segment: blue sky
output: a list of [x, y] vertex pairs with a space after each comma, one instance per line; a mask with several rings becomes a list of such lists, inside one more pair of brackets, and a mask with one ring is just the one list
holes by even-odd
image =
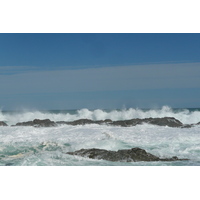
[[0, 109], [6, 109], [32, 108], [37, 109], [66, 109], [87, 108], [91, 109], [100, 108], [110, 108], [135, 107], [144, 108], [159, 107], [164, 105], [168, 105], [172, 107], [200, 107], [200, 80], [199, 76], [200, 72], [200, 34], [115, 34], [51, 34], [0, 34]]

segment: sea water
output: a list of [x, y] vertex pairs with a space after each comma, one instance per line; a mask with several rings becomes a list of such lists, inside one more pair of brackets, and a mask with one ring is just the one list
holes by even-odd
[[[173, 109], [167, 106], [157, 109], [138, 109], [134, 108], [118, 110], [104, 110], [98, 109], [94, 110], [84, 109], [77, 110], [49, 111], [33, 111], [28, 110], [20, 111], [0, 111], [0, 120], [5, 122], [10, 126], [0, 127], [0, 165], [3, 166], [127, 166], [159, 166], [163, 165], [168, 166], [172, 165], [181, 166], [200, 166], [200, 124], [190, 128], [173, 128], [166, 126], [161, 126], [145, 124], [129, 127], [125, 127], [93, 124], [79, 125], [74, 126], [70, 125], [61, 125], [54, 127], [11, 126], [19, 122], [24, 122], [36, 119], [49, 119], [53, 121], [73, 121], [79, 119], [106, 120], [104, 119], [119, 120], [123, 120], [137, 118], [160, 117], [174, 117], [184, 124], [194, 124], [200, 122], [200, 109]], [[114, 162], [103, 160], [92, 159], [84, 157], [68, 155], [67, 152], [75, 151], [84, 148], [97, 148], [116, 151], [120, 149], [128, 149], [138, 147], [143, 149], [150, 153], [162, 158], [169, 158], [175, 156], [179, 158], [185, 158], [190, 160], [184, 161], [162, 162], [163, 161], [153, 162]]]

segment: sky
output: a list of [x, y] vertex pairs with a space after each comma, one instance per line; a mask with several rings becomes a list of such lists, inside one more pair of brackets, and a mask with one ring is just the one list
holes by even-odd
[[200, 34], [192, 34], [174, 33], [170, 34], [158, 33], [80, 33], [62, 33], [58, 34], [54, 33], [0, 33], [0, 110], [27, 109], [79, 109], [83, 108], [94, 109], [100, 108], [101, 109], [142, 108], [150, 108], [161, 107], [165, 105], [176, 108], [181, 108], [185, 107], [189, 108], [200, 107]]

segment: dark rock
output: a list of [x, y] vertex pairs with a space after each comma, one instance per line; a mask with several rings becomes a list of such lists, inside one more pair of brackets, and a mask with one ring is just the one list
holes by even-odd
[[0, 126], [8, 126], [5, 122], [1, 121], [0, 122]]
[[184, 125], [180, 127], [182, 128], [189, 128], [194, 127], [194, 124], [184, 124]]
[[135, 126], [139, 124], [141, 124], [145, 121], [142, 119], [132, 119], [130, 120], [124, 120], [114, 121], [111, 123], [109, 124], [111, 125], [120, 126], [124, 127]]
[[33, 121], [29, 121], [27, 122], [20, 122], [13, 126], [34, 126], [34, 125]]
[[106, 119], [102, 122], [107, 123], [111, 123], [113, 121], [110, 119]]
[[179, 159], [176, 157], [162, 159], [156, 156], [146, 152], [145, 150], [138, 148], [127, 149], [115, 151], [108, 151], [108, 150], [92, 148], [93, 149], [83, 149], [73, 152], [67, 152], [67, 154], [74, 155], [82, 156], [83, 157], [87, 157], [93, 159], [101, 159], [111, 161], [129, 162], [146, 161], [168, 161], [187, 160], [185, 159]]
[[161, 126], [177, 127], [181, 127], [183, 124], [178, 120], [173, 117], [166, 117], [162, 118], [148, 118], [146, 119], [147, 123]]
[[10, 166], [14, 165], [14, 163], [6, 163], [5, 166]]
[[117, 121], [113, 121], [109, 119], [103, 120], [95, 121], [88, 119], [81, 119], [70, 122], [67, 122], [61, 121], [55, 123], [59, 124], [78, 125], [93, 124], [106, 124], [110, 125], [119, 126], [125, 127], [134, 126], [145, 123], [162, 126], [176, 127], [180, 127], [184, 125], [178, 120], [172, 117], [165, 117], [163, 118], [151, 118], [139, 119], [121, 120]]
[[68, 122], [64, 121], [57, 121], [56, 124], [61, 125], [66, 125], [67, 124], [68, 126]]
[[34, 121], [33, 119], [34, 126], [49, 127], [56, 126], [56, 123], [48, 119], [41, 120], [37, 119], [35, 119]]
[[55, 122], [58, 124], [76, 125], [80, 125], [91, 124], [100, 124], [98, 125], [105, 124], [109, 124], [113, 121], [109, 119], [103, 120], [94, 121], [89, 119], [78, 119], [80, 120], [70, 121], [72, 122], [60, 121]]
[[112, 123], [112, 120], [108, 119], [104, 120], [102, 120], [94, 121], [95, 124], [100, 124], [100, 125], [104, 124], [108, 124]]
[[130, 126], [134, 126], [140, 124], [146, 123], [156, 125], [162, 126], [177, 127], [181, 127], [183, 124], [178, 120], [172, 117], [166, 117], [162, 118], [151, 118], [139, 119], [123, 120], [119, 121], [115, 121], [109, 124], [114, 125], [127, 127]]
[[[77, 125], [96, 124], [102, 125], [104, 124], [116, 126], [128, 127], [146, 123], [160, 126], [179, 127], [185, 128], [189, 128], [193, 126], [194, 125], [184, 125], [178, 120], [172, 117], [165, 117], [163, 118], [153, 118], [135, 119], [125, 120], [113, 121], [109, 119], [103, 120], [94, 121], [89, 119], [81, 119], [69, 122], [65, 121], [62, 121], [54, 122], [47, 119], [42, 120], [36, 119], [32, 121], [18, 123], [14, 126], [29, 126], [44, 127], [48, 127], [65, 124], [66, 125]], [[200, 124], [199, 122], [197, 125]]]
[[18, 123], [14, 126], [27, 126], [42, 127], [49, 127], [56, 126], [56, 123], [52, 121], [51, 121], [48, 119], [41, 120], [39, 119], [35, 119], [32, 121]]
[[94, 121], [89, 119], [78, 119], [80, 120], [71, 121], [73, 122], [69, 122], [66, 124], [73, 125], [79, 125], [92, 124], [94, 123]]

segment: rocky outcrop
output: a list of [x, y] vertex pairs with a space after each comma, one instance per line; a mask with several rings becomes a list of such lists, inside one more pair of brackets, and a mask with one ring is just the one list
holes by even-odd
[[56, 126], [56, 123], [48, 119], [41, 120], [39, 119], [34, 119], [36, 120], [25, 122], [18, 123], [14, 126], [27, 126], [42, 127], [49, 127]]
[[89, 119], [78, 119], [80, 120], [70, 121], [72, 122], [59, 121], [55, 123], [60, 124], [74, 125], [78, 125], [93, 124], [101, 124], [99, 125], [104, 124], [108, 124], [112, 123], [112, 120], [109, 119], [103, 120], [94, 121]]
[[136, 148], [120, 150], [116, 151], [108, 151], [108, 150], [92, 148], [93, 149], [83, 149], [73, 152], [67, 152], [67, 154], [71, 155], [75, 155], [79, 156], [86, 157], [93, 159], [101, 159], [116, 162], [116, 161], [123, 162], [128, 162], [147, 161], [171, 161], [184, 160], [188, 160], [186, 159], [178, 159], [177, 157], [167, 158], [163, 159], [151, 154], [140, 148]]
[[55, 122], [59, 124], [77, 125], [94, 124], [104, 124], [118, 126], [126, 127], [133, 126], [140, 124], [146, 123], [156, 125], [163, 126], [176, 127], [180, 127], [184, 125], [178, 120], [172, 117], [166, 117], [162, 118], [153, 118], [137, 119], [125, 120], [113, 121], [109, 119], [103, 120], [95, 121], [88, 119], [81, 119], [70, 122]]
[[162, 126], [177, 127], [181, 127], [183, 124], [178, 120], [172, 117], [166, 117], [162, 118], [153, 118], [137, 119], [125, 120], [119, 121], [115, 121], [109, 124], [123, 126], [125, 127], [132, 126], [145, 123], [150, 124]]
[[70, 121], [72, 122], [60, 121], [59, 121], [55, 123], [60, 124], [75, 125], [81, 125], [90, 124], [94, 124], [94, 121], [89, 119], [78, 119], [80, 120]]
[[180, 127], [182, 128], [191, 128], [195, 126], [195, 124], [184, 124], [184, 125]]
[[138, 118], [127, 120], [123, 120], [113, 121], [109, 119], [103, 120], [98, 120], [96, 121], [88, 119], [81, 119], [69, 122], [67, 121], [59, 121], [55, 122], [48, 119], [40, 120], [41, 119], [36, 119], [32, 121], [24, 122], [17, 123], [15, 126], [26, 126], [45, 127], [49, 127], [59, 125], [74, 125], [72, 126], [79, 125], [94, 124], [105, 125], [120, 126], [125, 127], [129, 127], [138, 125], [146, 123], [147, 124], [149, 124], [161, 126], [175, 127], [186, 128], [190, 128], [196, 125], [199, 125], [200, 123], [200, 122], [196, 124], [183, 124], [178, 120], [173, 117], [164, 117], [162, 118], [150, 118], [138, 119]]
[[0, 122], [0, 126], [8, 126], [5, 122], [1, 121]]

